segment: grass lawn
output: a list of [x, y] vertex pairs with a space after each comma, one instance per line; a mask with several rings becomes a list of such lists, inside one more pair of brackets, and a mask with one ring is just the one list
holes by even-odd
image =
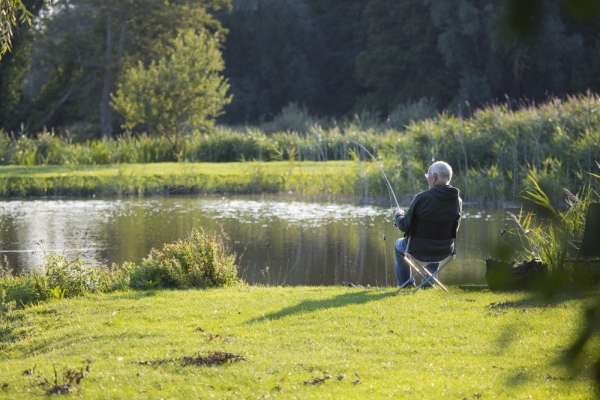
[[[300, 162], [281, 161], [276, 162], [196, 163], [172, 163], [57, 166], [0, 166], [0, 197], [61, 196], [106, 196], [123, 195], [150, 196], [175, 191], [179, 193], [212, 193], [227, 192], [236, 193], [291, 192], [306, 196], [351, 196], [362, 195], [370, 190], [376, 195], [380, 190], [387, 196], [384, 181], [377, 175], [377, 167], [368, 163], [358, 163], [350, 161]], [[373, 179], [374, 183], [369, 186], [369, 179]]]
[[241, 162], [219, 163], [180, 163], [170, 162], [164, 163], [130, 164], [86, 165], [69, 166], [65, 165], [30, 166], [0, 166], [0, 177], [19, 177], [26, 178], [40, 177], [81, 176], [97, 175], [110, 177], [128, 175], [144, 176], [201, 174], [222, 176], [233, 175], [240, 175], [263, 167], [275, 175], [290, 171], [303, 172], [310, 172], [317, 169], [334, 173], [339, 173], [349, 169], [354, 173], [358, 170], [356, 162], [348, 161], [313, 162], [309, 161], [300, 162], [278, 161], [270, 162]]
[[[0, 328], [0, 398], [30, 398], [55, 391], [72, 381], [73, 395], [85, 398], [371, 398], [416, 398], [485, 399], [490, 398], [583, 399], [597, 396], [592, 374], [593, 356], [600, 348], [597, 339], [586, 346], [578, 361], [578, 372], [557, 362], [583, 323], [585, 306], [597, 293], [577, 299], [557, 298], [551, 302], [525, 293], [466, 292], [452, 286], [450, 294], [437, 290], [417, 291], [376, 288], [360, 289], [340, 287], [268, 287], [243, 285], [224, 289], [173, 291], [132, 291], [53, 301], [4, 315]], [[241, 356], [243, 360], [210, 366], [182, 365], [184, 357], [209, 356], [218, 351]], [[76, 373], [83, 369], [84, 376], [77, 385]], [[64, 378], [69, 369], [72, 378]]]

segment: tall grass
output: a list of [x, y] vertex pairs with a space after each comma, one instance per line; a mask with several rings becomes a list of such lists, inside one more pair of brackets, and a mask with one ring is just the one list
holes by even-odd
[[[588, 172], [597, 172], [596, 161], [600, 160], [600, 104], [599, 95], [589, 93], [568, 98], [565, 102], [555, 98], [541, 105], [525, 104], [516, 110], [507, 105], [493, 105], [476, 111], [467, 119], [444, 113], [425, 119], [408, 119], [396, 115], [394, 121], [378, 121], [372, 116], [362, 116], [343, 122], [317, 120], [298, 107], [289, 107], [278, 120], [260, 129], [255, 127], [239, 129], [218, 127], [209, 133], [194, 132], [181, 145], [181, 160], [187, 162], [282, 161], [326, 161], [351, 159], [350, 151], [354, 149], [362, 160], [369, 159], [346, 139], [353, 139], [365, 145], [381, 162], [395, 187], [406, 187], [408, 192], [418, 188], [419, 178], [433, 160], [447, 160], [455, 169], [455, 186], [462, 189], [464, 198], [468, 201], [495, 203], [513, 199], [535, 179], [554, 204], [560, 201], [561, 187], [570, 187], [577, 191], [586, 184], [591, 184], [593, 189], [600, 190], [600, 183], [589, 180]], [[23, 134], [5, 133], [0, 136], [0, 165], [92, 165], [134, 163], [151, 163], [175, 161], [169, 142], [161, 137], [125, 134], [112, 140], [77, 142], [70, 136], [59, 136], [45, 131], [32, 137]], [[401, 120], [407, 121], [407, 125], [399, 126]]]
[[532, 211], [522, 212], [517, 216], [509, 212], [509, 216], [514, 220], [515, 226], [511, 233], [515, 234], [520, 245], [518, 252], [522, 258], [536, 257], [548, 265], [551, 276], [551, 285], [556, 287], [568, 283], [588, 285], [598, 281], [598, 272], [588, 268], [586, 263], [573, 261], [581, 258], [579, 252], [585, 227], [587, 210], [590, 203], [600, 201], [600, 195], [588, 186], [582, 188], [577, 195], [563, 187], [563, 194], [567, 208], [559, 209], [552, 205], [550, 199], [534, 178], [529, 177], [530, 187], [523, 192], [523, 198], [537, 207]]

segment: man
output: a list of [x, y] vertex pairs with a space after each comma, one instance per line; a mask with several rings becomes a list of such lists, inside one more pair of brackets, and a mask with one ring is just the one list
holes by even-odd
[[[410, 266], [404, 255], [407, 238], [410, 234], [411, 224], [416, 218], [434, 222], [442, 222], [456, 220], [460, 222], [462, 207], [462, 200], [459, 195], [459, 190], [449, 185], [452, 177], [452, 167], [444, 161], [439, 161], [432, 164], [425, 176], [428, 182], [429, 190], [420, 193], [415, 196], [406, 213], [399, 209], [396, 214], [394, 223], [401, 231], [405, 232], [405, 237], [397, 240], [395, 245], [396, 255], [396, 273], [399, 287], [415, 287], [414, 279], [410, 275]], [[410, 247], [411, 253], [420, 254], [425, 254], [429, 252], [437, 254], [450, 254], [453, 249], [453, 240], [428, 240], [424, 239], [416, 240], [412, 239]], [[434, 262], [426, 265], [426, 269], [435, 276], [440, 263]]]

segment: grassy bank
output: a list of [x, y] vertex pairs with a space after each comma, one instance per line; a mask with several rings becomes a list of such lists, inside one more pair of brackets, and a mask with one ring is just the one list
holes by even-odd
[[[239, 398], [243, 397], [308, 398], [538, 398], [588, 398], [596, 396], [589, 353], [598, 352], [599, 342], [589, 343], [578, 359], [578, 372], [555, 361], [572, 342], [583, 320], [584, 299], [557, 298], [552, 304], [522, 293], [465, 292], [455, 287], [449, 295], [441, 291], [400, 292], [390, 289], [355, 289], [340, 287], [258, 287], [238, 286], [224, 289], [174, 291], [132, 291], [50, 302], [5, 314], [1, 324], [0, 385], [2, 398], [26, 398], [68, 388], [84, 398]], [[187, 357], [210, 356], [218, 358], [220, 352], [243, 357], [218, 366], [189, 365]]]
[[171, 192], [179, 194], [202, 193], [238, 193], [242, 194], [290, 192], [303, 196], [325, 198], [358, 197], [362, 198], [371, 196], [387, 199], [388, 195], [384, 182], [374, 164], [348, 161], [314, 162], [285, 162], [209, 163], [168, 163], [79, 166], [0, 166], [0, 197], [60, 196], [156, 196]]
[[[445, 112], [433, 118], [414, 121], [403, 127], [393, 126], [387, 121], [357, 117], [350, 121], [318, 121], [304, 114], [279, 116], [271, 127], [219, 127], [209, 132], [192, 132], [182, 140], [180, 148], [175, 153], [165, 137], [125, 133], [112, 140], [83, 140], [75, 133], [0, 132], [0, 165], [101, 165], [182, 161], [190, 163], [290, 160], [299, 161], [341, 161], [369, 158], [347, 139], [361, 142], [381, 161], [393, 186], [414, 193], [432, 160], [446, 160], [455, 170], [455, 185], [462, 189], [463, 198], [470, 202], [494, 202], [511, 201], [535, 179], [553, 202], [561, 202], [563, 186], [575, 193], [590, 179], [588, 173], [598, 173], [600, 158], [600, 96], [589, 93], [563, 100], [551, 99], [545, 104], [521, 104], [509, 106], [490, 106], [480, 110], [470, 110], [462, 118]], [[268, 182], [267, 186], [271, 188], [279, 182]]]

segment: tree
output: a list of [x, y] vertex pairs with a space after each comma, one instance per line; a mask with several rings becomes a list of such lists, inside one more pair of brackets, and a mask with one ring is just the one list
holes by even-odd
[[225, 123], [255, 123], [262, 120], [268, 120], [292, 103], [305, 107], [314, 115], [339, 117], [352, 109], [361, 90], [355, 76], [355, 57], [365, 47], [367, 23], [363, 12], [369, 0], [252, 0], [232, 0], [233, 11], [216, 13], [217, 17], [228, 31], [227, 38], [223, 51], [226, 67], [224, 74], [229, 78], [234, 99], [226, 108], [226, 114], [218, 120]]
[[[19, 75], [12, 71], [6, 71], [5, 77], [18, 78], [19, 82], [0, 82], [0, 86], [11, 87], [11, 109], [20, 108], [20, 113], [0, 122], [5, 129], [15, 129], [25, 120], [28, 131], [36, 131], [46, 126], [69, 128], [74, 124], [88, 126], [90, 134], [110, 138], [113, 130], [123, 122], [121, 116], [113, 118], [110, 97], [123, 71], [135, 65], [140, 59], [146, 65], [164, 55], [165, 49], [181, 30], [206, 28], [214, 32], [224, 32], [219, 22], [213, 18], [208, 9], [228, 8], [231, 0], [172, 0], [168, 2], [160, 0], [55, 0], [35, 20], [28, 38], [29, 45], [21, 47], [27, 54], [19, 55], [20, 59], [28, 58], [28, 70]], [[26, 5], [34, 0], [23, 0]], [[17, 95], [14, 86], [20, 86]]]
[[[504, 2], [465, 0], [450, 0], [442, 2], [426, 0], [434, 25], [440, 32], [437, 41], [437, 49], [442, 54], [445, 65], [460, 74], [459, 86], [450, 105], [455, 110], [466, 102], [476, 107], [505, 97], [544, 100], [549, 94], [560, 95], [574, 91], [575, 79], [578, 75], [584, 47], [584, 37], [568, 28], [558, 4], [533, 0], [524, 1], [523, 4], [535, 3], [531, 8], [519, 9], [523, 11], [515, 23], [510, 7], [516, 1], [508, 0]], [[531, 28], [517, 32], [512, 27], [522, 18], [533, 21]]]
[[[21, 77], [26, 73], [29, 68], [29, 63], [28, 52], [31, 47], [30, 32], [32, 28], [30, 24], [23, 22], [18, 27], [18, 35], [13, 35], [10, 46], [10, 51], [0, 55], [0, 130], [4, 127], [10, 127], [15, 130], [21, 122], [20, 117], [25, 111], [26, 107], [21, 101], [22, 96], [21, 87]], [[31, 13], [32, 18], [36, 18], [39, 12], [42, 8], [46, 0], [24, 0], [21, 4]]]
[[388, 114], [396, 105], [418, 100], [423, 97], [435, 98], [440, 105], [447, 105], [456, 86], [456, 77], [452, 70], [444, 65], [442, 54], [437, 49], [437, 40], [440, 32], [434, 25], [427, 6], [420, 0], [408, 0], [399, 2], [395, 0], [370, 0], [365, 11], [365, 17], [369, 23], [367, 47], [356, 57], [356, 76], [367, 92], [359, 101], [359, 108], [369, 108]]
[[369, 27], [369, 21], [365, 14], [365, 9], [371, 0], [306, 0], [313, 14], [316, 26], [320, 33], [319, 40], [320, 44], [318, 58], [320, 62], [316, 67], [322, 76], [316, 110], [318, 115], [326, 115], [339, 117], [352, 110], [357, 100], [364, 90], [357, 78], [355, 61], [358, 54], [365, 49], [367, 42], [367, 31]]
[[[24, 120], [26, 131], [34, 132], [46, 126], [81, 132], [86, 127], [86, 137], [101, 136], [108, 139], [124, 121], [110, 106], [110, 97], [124, 72], [141, 61], [146, 66], [164, 56], [169, 43], [183, 30], [205, 28], [214, 33], [229, 31], [222, 47], [226, 68], [223, 72], [229, 80], [234, 98], [219, 121], [226, 123], [256, 122], [270, 118], [291, 102], [304, 106], [314, 115], [340, 117], [363, 107], [386, 113], [400, 103], [406, 105], [424, 97], [434, 99], [438, 108], [465, 109], [466, 101], [474, 108], [489, 102], [504, 101], [505, 97], [544, 100], [550, 94], [561, 96], [600, 87], [600, 28], [588, 19], [600, 15], [600, 6], [593, 0], [567, 0], [556, 2], [537, 0], [471, 0], [423, 1], [409, 0], [54, 0], [50, 3], [38, 0], [0, 0], [0, 4], [23, 4], [32, 14], [32, 26], [25, 24], [13, 38], [11, 51], [0, 62], [0, 128], [16, 131]], [[46, 12], [36, 13], [36, 4], [46, 4]], [[215, 17], [208, 12], [220, 10]]]
[[222, 113], [222, 108], [231, 101], [231, 96], [227, 96], [228, 82], [219, 73], [225, 68], [219, 48], [219, 34], [212, 35], [203, 30], [198, 34], [191, 31], [179, 35], [173, 43], [173, 49], [171, 54], [145, 67], [142, 62], [126, 72], [115, 96], [112, 95], [113, 105], [126, 119], [126, 127], [131, 129], [140, 124], [146, 125], [151, 131], [165, 136], [170, 141], [175, 157], [180, 158], [180, 138], [192, 129], [210, 126], [214, 123], [213, 119]]
[[[193, 3], [183, 0], [175, 1], [171, 3], [152, 1], [146, 1], [147, 8], [145, 13], [139, 13], [137, 9], [142, 2], [134, 0], [118, 1], [114, 3], [109, 0], [99, 4], [105, 19], [105, 41], [104, 54], [102, 66], [103, 72], [102, 95], [100, 101], [100, 118], [101, 134], [103, 138], [110, 138], [112, 133], [112, 110], [109, 103], [111, 93], [113, 89], [114, 76], [119, 72], [120, 62], [124, 54], [124, 50], [126, 31], [133, 32], [129, 40], [130, 48], [125, 64], [130, 64], [141, 55], [159, 57], [162, 48], [172, 37], [173, 33], [183, 30], [200, 26], [205, 26], [219, 32], [223, 32], [219, 23], [208, 14], [206, 8], [210, 7], [217, 10], [222, 7], [229, 8], [229, 0], [205, 0]], [[147, 37], [146, 32], [154, 32], [155, 37]], [[116, 32], [119, 32], [117, 40], [112, 39]], [[113, 23], [113, 14], [117, 17]], [[157, 20], [161, 22], [156, 25]]]
[[13, 29], [23, 22], [30, 22], [31, 14], [27, 9], [21, 0], [2, 0], [0, 3], [0, 60], [4, 54], [11, 49], [13, 35]]
[[307, 106], [313, 111], [320, 87], [320, 71], [317, 64], [318, 58], [318, 51], [322, 46], [309, 9], [303, 0], [234, 0], [232, 13], [221, 13], [218, 17], [228, 30], [227, 41], [223, 51], [226, 67], [225, 74], [229, 78], [235, 99], [226, 110], [226, 115], [222, 120], [233, 121], [254, 122], [274, 116], [286, 105], [293, 102]]

